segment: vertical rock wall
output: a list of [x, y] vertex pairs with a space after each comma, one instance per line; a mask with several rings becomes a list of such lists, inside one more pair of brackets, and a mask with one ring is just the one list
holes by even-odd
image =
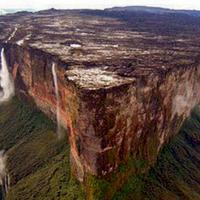
[[65, 73], [67, 66], [55, 57], [31, 48], [23, 48], [16, 45], [6, 46], [6, 53], [9, 64], [11, 66], [18, 94], [26, 96], [30, 100], [34, 101], [37, 106], [49, 116], [55, 118], [56, 108], [56, 100], [51, 70], [52, 60], [56, 63], [59, 91], [61, 99], [60, 104], [62, 124], [68, 131], [71, 148], [71, 162], [75, 173], [79, 180], [83, 180], [85, 174], [90, 174], [102, 177], [114, 171], [121, 163], [125, 162], [130, 158], [144, 160], [151, 165], [155, 163], [158, 154], [163, 145], [172, 135], [178, 131], [182, 123], [194, 106], [199, 103], [200, 97], [200, 66], [195, 66], [181, 67], [158, 74], [153, 73], [148, 76], [143, 76], [139, 77], [132, 82], [108, 88], [89, 89], [78, 87], [73, 81], [69, 81]]

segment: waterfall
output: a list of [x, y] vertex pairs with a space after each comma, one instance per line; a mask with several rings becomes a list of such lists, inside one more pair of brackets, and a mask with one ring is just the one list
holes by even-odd
[[9, 72], [8, 67], [5, 56], [4, 49], [5, 48], [2, 48], [1, 53], [1, 62], [0, 79], [0, 88], [1, 86], [0, 95], [0, 103], [7, 101], [12, 97], [14, 96], [14, 82]]
[[10, 180], [9, 176], [6, 171], [6, 163], [7, 157], [3, 149], [1, 152], [0, 150], [0, 184], [2, 187], [3, 200], [4, 198], [5, 200], [5, 197], [8, 191], [10, 184]]
[[[1, 53], [1, 62], [0, 79], [0, 104], [9, 100], [13, 97], [15, 92], [14, 89], [14, 82], [12, 77], [9, 72], [4, 51], [4, 48], [2, 48]], [[4, 43], [8, 43], [15, 35], [18, 29], [19, 28], [15, 27], [13, 32], [11, 34], [7, 41]]]
[[57, 130], [58, 138], [61, 138], [62, 135], [61, 130], [61, 126], [60, 111], [59, 102], [60, 100], [58, 86], [57, 73], [56, 75], [55, 63], [53, 63], [52, 66], [52, 72], [54, 85], [55, 89], [56, 101], [56, 114], [57, 126]]

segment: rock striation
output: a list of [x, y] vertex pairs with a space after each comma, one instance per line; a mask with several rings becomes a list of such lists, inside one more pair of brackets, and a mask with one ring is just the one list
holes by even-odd
[[[200, 100], [200, 65], [199, 60], [200, 48], [199, 44], [200, 18], [181, 14], [177, 15], [167, 14], [133, 13], [110, 11], [92, 11], [84, 10], [68, 11], [48, 10], [35, 13], [19, 13], [0, 17], [0, 29], [3, 30], [0, 40], [5, 50], [6, 57], [15, 82], [17, 96], [18, 95], [32, 101], [51, 118], [55, 119], [57, 103], [51, 67], [54, 62], [58, 80], [59, 106], [61, 123], [67, 131], [71, 147], [71, 162], [75, 174], [81, 182], [88, 174], [103, 177], [108, 175], [117, 170], [120, 164], [127, 162], [129, 158], [144, 160], [148, 162], [150, 166], [154, 164], [162, 147], [173, 135], [177, 133], [184, 120], [189, 114], [191, 110]], [[13, 27], [18, 27], [15, 35], [8, 44], [3, 43], [9, 37], [8, 33], [13, 31]], [[156, 21], [159, 16], [161, 21]], [[187, 31], [184, 30], [187, 23]]]

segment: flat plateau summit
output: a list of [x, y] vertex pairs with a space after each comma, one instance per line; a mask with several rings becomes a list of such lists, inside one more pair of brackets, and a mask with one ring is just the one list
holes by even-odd
[[[64, 62], [69, 69], [69, 77], [82, 87], [96, 87], [117, 85], [132, 81], [133, 82], [139, 77], [147, 77], [153, 73], [160, 74], [165, 73], [170, 70], [174, 70], [181, 66], [184, 67], [189, 66], [198, 62], [199, 52], [199, 42], [200, 23], [197, 17], [181, 14], [161, 14], [133, 12], [128, 12], [80, 10], [75, 11], [63, 10], [53, 10], [42, 11], [35, 13], [21, 12], [0, 17], [1, 22], [0, 26], [1, 32], [0, 38], [2, 42], [7, 39], [16, 26], [17, 32], [10, 42], [17, 43], [21, 46], [27, 46], [41, 50], [57, 57]], [[95, 77], [98, 70], [101, 75], [91, 84], [90, 80], [87, 81], [88, 75]], [[80, 73], [84, 80], [79, 79]], [[80, 69], [78, 73], [76, 69]]]

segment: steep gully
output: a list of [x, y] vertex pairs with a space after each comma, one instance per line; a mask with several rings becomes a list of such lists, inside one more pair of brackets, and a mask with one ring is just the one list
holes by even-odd
[[[163, 145], [173, 136], [177, 133], [184, 120], [189, 114], [192, 108], [199, 103], [200, 97], [199, 87], [200, 71], [199, 66], [186, 67], [174, 69], [161, 76], [157, 74], [151, 74], [146, 81], [139, 77], [136, 81], [111, 87], [107, 87], [94, 89], [88, 88], [81, 88], [75, 82], [72, 76], [66, 68], [66, 64], [55, 57], [39, 50], [34, 49], [30, 47], [24, 47], [14, 44], [5, 44], [6, 55], [9, 65], [12, 69], [12, 73], [15, 83], [17, 95], [25, 97], [30, 100], [34, 101], [37, 106], [50, 117], [55, 119], [55, 113], [59, 122], [67, 129], [71, 146], [71, 163], [74, 169], [74, 173], [79, 180], [83, 181], [87, 174], [103, 177], [113, 172], [123, 163], [125, 163], [131, 158], [135, 160], [145, 160], [151, 166], [155, 163], [158, 154]], [[82, 70], [81, 79], [87, 81], [88, 74], [93, 76], [94, 70]], [[94, 77], [97, 81], [100, 80], [97, 73]]]

